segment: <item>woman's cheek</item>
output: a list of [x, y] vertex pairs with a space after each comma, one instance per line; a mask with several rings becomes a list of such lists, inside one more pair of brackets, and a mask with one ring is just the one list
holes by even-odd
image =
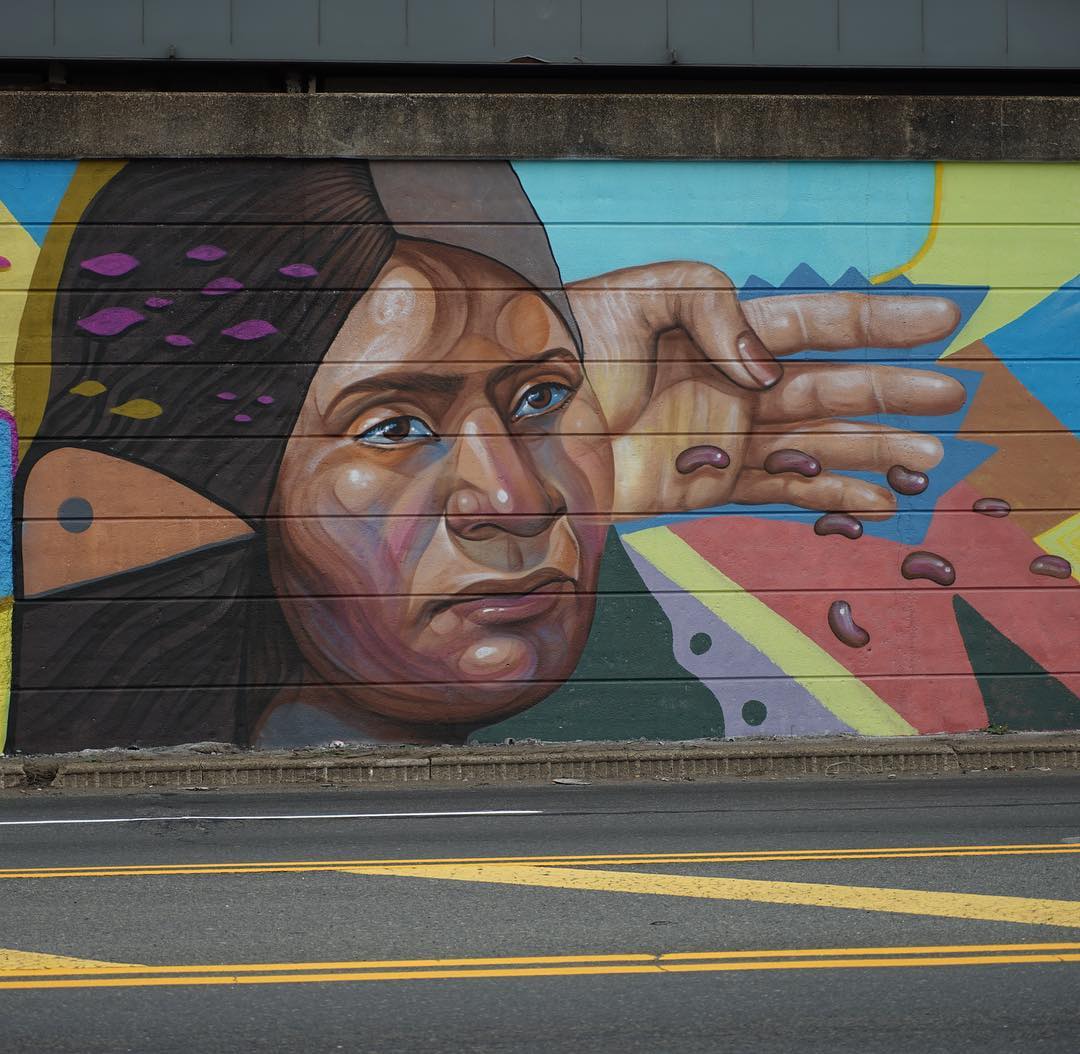
[[594, 400], [591, 389], [582, 388], [560, 421], [558, 433], [562, 448], [558, 456], [574, 473], [573, 502], [568, 502], [571, 509], [596, 512], [605, 516], [610, 513], [613, 493], [613, 456], [608, 427]]

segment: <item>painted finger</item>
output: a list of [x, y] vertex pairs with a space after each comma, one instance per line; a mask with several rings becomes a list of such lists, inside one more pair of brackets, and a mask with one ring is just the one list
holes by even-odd
[[661, 309], [657, 314], [657, 301], [643, 310], [657, 336], [675, 327], [686, 333], [698, 350], [730, 380], [744, 389], [759, 390], [774, 386], [784, 374], [782, 369], [762, 342], [745, 316], [731, 280], [725, 273], [710, 265], [685, 261], [670, 261], [638, 269], [635, 277], [648, 290], [662, 290]]
[[701, 352], [735, 384], [748, 389], [766, 389], [778, 384], [784, 373], [746, 319], [732, 291], [701, 290], [681, 294], [679, 320], [682, 327]]
[[[730, 277], [711, 265], [689, 261], [668, 261], [611, 272], [567, 287], [573, 307], [585, 322], [585, 329], [598, 329], [598, 338], [586, 339], [586, 345], [602, 352], [609, 350], [615, 359], [621, 358], [618, 343], [605, 350], [604, 332], [643, 327], [642, 338], [649, 347], [678, 330], [687, 335], [690, 345], [680, 349], [690, 361], [704, 354], [730, 381], [747, 390], [761, 390], [777, 383], [783, 373], [744, 316]], [[677, 342], [668, 343], [667, 353], [680, 348]], [[590, 320], [601, 324], [589, 327]]]
[[798, 430], [784, 433], [757, 434], [751, 440], [747, 455], [747, 464], [757, 467], [763, 466], [769, 454], [786, 449], [797, 449], [814, 456], [826, 469], [884, 472], [897, 463], [923, 472], [933, 469], [941, 460], [944, 451], [940, 440], [933, 436], [866, 423], [849, 421], [822, 421], [802, 425]]
[[760, 398], [757, 420], [762, 423], [796, 423], [817, 418], [854, 417], [876, 414], [900, 414], [920, 416], [935, 416], [954, 412], [964, 405], [966, 392], [962, 384], [953, 378], [937, 372], [877, 365], [813, 363], [788, 365], [782, 382]]
[[890, 491], [857, 478], [824, 472], [819, 476], [808, 478], [790, 474], [771, 475], [761, 470], [747, 469], [741, 474], [731, 499], [740, 504], [788, 504], [811, 510], [847, 512], [866, 519], [884, 519], [896, 512], [896, 498]]
[[961, 320], [960, 310], [953, 301], [941, 297], [897, 296], [836, 292], [759, 298], [743, 303], [744, 313], [766, 346], [773, 354], [783, 355], [809, 349], [834, 350], [877, 347], [911, 347], [941, 339], [949, 334]]

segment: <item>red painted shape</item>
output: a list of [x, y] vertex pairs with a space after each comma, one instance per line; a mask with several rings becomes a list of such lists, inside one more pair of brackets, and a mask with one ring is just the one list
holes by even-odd
[[[1063, 642], [1080, 640], [1080, 593], [1076, 583], [1034, 576], [1027, 570], [1033, 556], [1041, 552], [1024, 529], [1022, 513], [996, 520], [970, 512], [937, 512], [925, 539], [907, 546], [868, 535], [854, 541], [838, 536], [817, 537], [809, 524], [747, 516], [714, 517], [674, 525], [670, 529], [721, 570], [796, 627], [883, 698], [920, 732], [957, 731], [986, 726], [986, 713], [953, 612], [952, 597], [957, 592], [1054, 675], [1080, 694], [1080, 673], [1074, 653]], [[916, 548], [936, 552], [957, 566], [956, 588], [943, 588], [930, 582], [904, 580], [899, 571], [903, 557]], [[836, 598], [852, 604], [855, 621], [871, 633], [870, 645], [854, 650], [835, 639], [827, 624], [828, 606]], [[948, 509], [967, 508], [981, 495], [963, 482], [943, 496], [941, 504]]]

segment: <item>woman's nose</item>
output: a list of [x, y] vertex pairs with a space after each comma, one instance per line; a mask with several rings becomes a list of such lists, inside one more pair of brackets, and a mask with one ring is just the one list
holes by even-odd
[[474, 540], [491, 537], [500, 532], [529, 537], [542, 534], [565, 510], [558, 497], [549, 492], [513, 436], [507, 434], [497, 415], [491, 413], [484, 418], [467, 422], [459, 439], [454, 486], [447, 500], [446, 517], [450, 529], [461, 537]]

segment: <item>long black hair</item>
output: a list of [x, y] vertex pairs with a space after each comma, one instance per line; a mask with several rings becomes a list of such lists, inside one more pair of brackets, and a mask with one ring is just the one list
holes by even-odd
[[[504, 162], [222, 161], [131, 161], [105, 182], [78, 217], [58, 275], [35, 275], [35, 286], [55, 285], [55, 307], [36, 324], [22, 325], [16, 380], [28, 393], [49, 368], [48, 392], [15, 482], [15, 525], [23, 525], [28, 479], [52, 451], [75, 448], [133, 463], [169, 478], [249, 525], [241, 536], [98, 577], [70, 574], [61, 588], [27, 591], [27, 548], [17, 538], [10, 747], [27, 752], [220, 740], [247, 743], [260, 713], [282, 687], [298, 682], [303, 665], [270, 585], [263, 524], [283, 453], [313, 376], [340, 327], [390, 256], [399, 237], [434, 239], [491, 255], [543, 290], [577, 336], [547, 238], [510, 166]], [[107, 529], [75, 494], [57, 504], [56, 517], [71, 530], [71, 503], [108, 545]], [[148, 506], [137, 530], [154, 532], [154, 510]], [[49, 354], [36, 364], [34, 348], [46, 343]]]
[[[41, 459], [59, 448], [75, 447], [123, 459], [164, 474], [250, 524], [255, 531], [232, 541], [37, 596], [26, 596], [22, 548], [17, 549], [11, 746], [26, 751], [216, 740], [244, 742], [250, 721], [274, 690], [297, 676], [298, 660], [269, 585], [261, 524], [275, 483], [277, 467], [315, 370], [347, 315], [392, 252], [395, 237], [363, 162], [137, 161], [128, 164], [95, 195], [74, 231], [59, 280], [51, 326], [51, 377], [45, 410], [16, 478], [15, 518], [21, 520], [26, 482]], [[87, 382], [105, 389], [97, 398], [76, 394]], [[141, 529], [155, 530], [152, 508]], [[269, 405], [256, 400], [261, 392], [273, 392]]]

